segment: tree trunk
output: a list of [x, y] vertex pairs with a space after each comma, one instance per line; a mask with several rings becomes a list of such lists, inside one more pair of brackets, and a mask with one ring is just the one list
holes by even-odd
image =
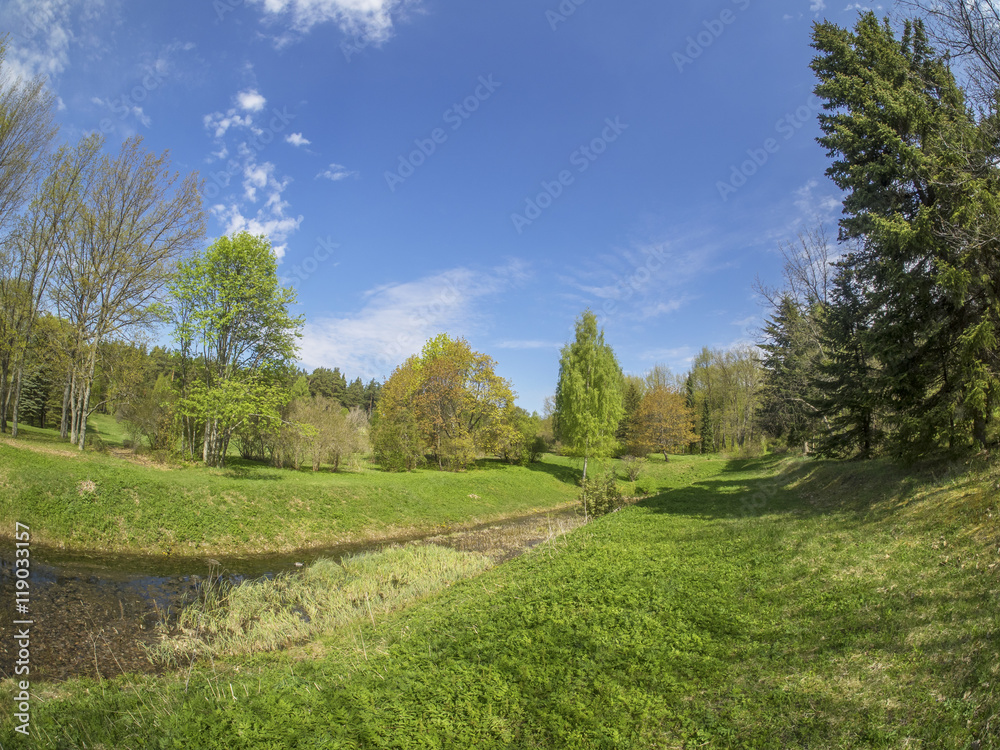
[[22, 389], [23, 361], [17, 368], [16, 379], [16, 383], [14, 391], [14, 402], [12, 418], [12, 429], [11, 433], [13, 438], [18, 438], [19, 411], [21, 394]]
[[70, 406], [71, 388], [69, 377], [67, 380], [64, 390], [60, 428], [60, 439], [67, 439], [69, 430], [68, 418]]
[[91, 392], [91, 379], [88, 380], [80, 406], [80, 423], [78, 435], [78, 449], [82, 452], [85, 446], [89, 400]]
[[11, 389], [7, 387], [9, 363], [5, 361], [0, 368], [0, 433], [5, 433], [7, 428], [7, 406]]

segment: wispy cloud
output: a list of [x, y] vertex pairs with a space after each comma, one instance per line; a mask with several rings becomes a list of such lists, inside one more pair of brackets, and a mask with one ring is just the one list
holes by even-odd
[[355, 177], [359, 176], [359, 172], [348, 170], [345, 166], [335, 163], [331, 163], [328, 168], [318, 174], [317, 177], [322, 177], [336, 182], [351, 177]]
[[363, 295], [363, 304], [359, 310], [306, 323], [299, 358], [308, 367], [331, 366], [369, 378], [386, 376], [409, 356], [419, 352], [426, 340], [441, 332], [456, 336], [469, 336], [487, 326], [488, 322], [480, 309], [480, 304], [520, 283], [527, 276], [524, 263], [512, 261], [503, 266], [487, 270], [457, 268], [411, 281], [384, 285], [370, 290]]
[[39, 75], [46, 76], [50, 83], [69, 67], [72, 47], [81, 42], [81, 36], [85, 36], [87, 43], [98, 38], [90, 30], [102, 16], [105, 26], [114, 20], [105, 0], [9, 0], [0, 7], [0, 27], [10, 32], [5, 66], [10, 74], [16, 77], [29, 78]]
[[290, 204], [282, 197], [292, 179], [280, 176], [274, 163], [261, 158], [262, 152], [292, 117], [284, 113], [264, 112], [265, 124], [255, 122], [255, 115], [263, 111], [267, 100], [255, 89], [248, 89], [235, 94], [236, 107], [230, 108], [225, 114], [217, 112], [204, 116], [204, 126], [216, 144], [209, 161], [224, 161], [226, 169], [208, 171], [213, 181], [207, 187], [206, 197], [219, 198], [210, 207], [211, 212], [224, 227], [226, 234], [245, 230], [255, 234], [264, 234], [271, 242], [276, 257], [281, 260], [286, 252], [288, 239], [300, 226], [304, 216], [289, 213]]
[[310, 145], [311, 141], [304, 137], [302, 133], [293, 133], [285, 137], [286, 142], [294, 146], [298, 147]]
[[267, 16], [273, 19], [287, 19], [294, 31], [305, 33], [311, 30], [314, 26], [326, 23], [336, 23], [345, 34], [363, 38], [370, 43], [378, 44], [390, 38], [393, 31], [395, 17], [409, 9], [418, 6], [420, 0], [251, 0], [254, 4], [259, 5]]

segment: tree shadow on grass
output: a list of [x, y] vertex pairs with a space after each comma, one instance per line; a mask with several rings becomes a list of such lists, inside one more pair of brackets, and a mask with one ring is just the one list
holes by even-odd
[[729, 460], [719, 476], [664, 490], [641, 501], [639, 505], [658, 513], [684, 515], [706, 519], [726, 519], [777, 514], [785, 514], [809, 517], [833, 513], [862, 522], [881, 520], [893, 512], [892, 498], [904, 498], [932, 478], [913, 473], [887, 461], [849, 462], [826, 459], [796, 459], [781, 465], [785, 459], [780, 456], [766, 456], [761, 458]]
[[540, 461], [531, 463], [526, 467], [532, 471], [548, 474], [560, 482], [575, 486], [579, 486], [582, 476], [582, 467], [579, 468], [575, 467], [557, 464], [545, 461]]

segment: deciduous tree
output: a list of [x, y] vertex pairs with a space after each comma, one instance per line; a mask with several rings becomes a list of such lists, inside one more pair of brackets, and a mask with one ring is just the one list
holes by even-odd
[[583, 479], [586, 480], [588, 460], [592, 456], [610, 455], [617, 447], [616, 432], [624, 413], [623, 400], [623, 375], [612, 348], [605, 343], [603, 330], [598, 330], [597, 317], [588, 309], [577, 319], [575, 340], [563, 348], [556, 397], [556, 407], [558, 436], [574, 455], [583, 456]]

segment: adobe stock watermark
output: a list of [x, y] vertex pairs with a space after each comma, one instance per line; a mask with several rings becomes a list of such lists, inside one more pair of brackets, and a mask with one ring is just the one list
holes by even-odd
[[[134, 115], [143, 122], [143, 117], [140, 105], [148, 100], [150, 94], [161, 88], [167, 77], [165, 73], [150, 66], [146, 66], [145, 74], [137, 84], [128, 92], [108, 102], [111, 112], [117, 116], [119, 121], [123, 121], [130, 115]], [[114, 122], [109, 116], [101, 119], [99, 126], [101, 132], [108, 135], [114, 128]], [[142, 123], [148, 126], [150, 121], [146, 120]]]
[[740, 189], [769, 162], [771, 158], [780, 151], [783, 143], [789, 140], [817, 115], [822, 108], [822, 101], [816, 97], [800, 106], [792, 113], [786, 114], [775, 123], [774, 132], [782, 138], [768, 137], [759, 147], [746, 150], [748, 158], [739, 164], [732, 164], [729, 180], [717, 180], [716, 187], [723, 202], [728, 201], [729, 197]]
[[16, 658], [14, 662], [14, 676], [19, 678], [14, 686], [17, 692], [14, 697], [14, 707], [15, 731], [26, 736], [30, 736], [31, 710], [30, 679], [30, 648], [32, 619], [28, 619], [30, 614], [30, 527], [17, 521], [15, 528], [16, 551], [15, 556], [15, 598], [14, 607], [16, 614], [13, 620], [13, 639], [16, 649]]
[[[432, 130], [428, 137], [415, 139], [414, 143], [416, 148], [408, 154], [398, 156], [398, 167], [393, 171], [385, 171], [384, 177], [391, 192], [395, 192], [397, 188], [413, 175], [449, 139], [449, 133], [444, 127], [437, 127]], [[492, 74], [478, 77], [478, 84], [471, 94], [447, 109], [442, 116], [444, 124], [449, 126], [451, 133], [458, 131], [471, 116], [502, 86], [501, 82], [495, 81]]]
[[558, 30], [559, 25], [566, 22], [587, 0], [562, 0], [556, 8], [547, 10], [545, 15], [552, 31]]
[[328, 236], [324, 238], [318, 238], [311, 254], [292, 267], [289, 278], [292, 283], [299, 282], [304, 282], [318, 270], [323, 263], [330, 259], [340, 245]]
[[227, 14], [232, 12], [245, 4], [245, 0], [213, 0], [212, 7], [216, 14], [216, 23], [222, 22]]
[[[736, 21], [738, 16], [732, 9], [726, 8], [717, 17], [703, 21], [703, 30], [686, 38], [687, 44], [682, 52], [674, 52], [673, 59], [679, 72], [683, 73], [684, 69], [702, 56], [706, 50], [714, 44], [730, 25]], [[747, 10], [751, 4], [751, 0], [730, 0], [740, 12]]]
[[[287, 111], [287, 106], [280, 109], [272, 108], [272, 116], [266, 129], [254, 129], [250, 138], [244, 144], [249, 153], [245, 156], [255, 157], [281, 133], [296, 117]], [[210, 172], [201, 193], [205, 199], [211, 200], [219, 196], [223, 189], [228, 188], [232, 179], [243, 172], [243, 164], [236, 160], [230, 160], [224, 170]]]
[[536, 196], [524, 198], [524, 208], [521, 213], [515, 212], [510, 215], [510, 219], [516, 231], [520, 234], [542, 216], [543, 212], [552, 206], [557, 199], [563, 195], [566, 189], [573, 185], [578, 175], [585, 173], [607, 150], [610, 144], [615, 142], [629, 126], [621, 122], [620, 116], [606, 119], [605, 126], [600, 135], [594, 138], [588, 143], [574, 150], [569, 157], [570, 166], [576, 170], [562, 169], [552, 181], [544, 180], [540, 183], [542, 190]]
[[639, 263], [633, 262], [634, 270], [625, 276], [617, 276], [613, 289], [617, 292], [615, 296], [606, 300], [598, 313], [605, 318], [613, 317], [619, 310], [619, 304], [630, 300], [634, 295], [638, 293], [667, 265], [669, 260], [666, 246], [655, 246], [641, 249], [645, 256], [644, 262]]
[[375, 359], [376, 366], [386, 373], [390, 372], [403, 355], [418, 349], [424, 342], [424, 336], [418, 332], [441, 320], [442, 314], [453, 308], [464, 296], [461, 290], [452, 278], [448, 278], [443, 287], [439, 289], [432, 300], [418, 308], [410, 320], [410, 331], [398, 333], [394, 340], [387, 343]]
[[356, 34], [351, 38], [343, 41], [339, 45], [347, 63], [350, 63], [355, 55], [359, 54], [369, 47], [379, 42], [378, 37], [366, 33]]

